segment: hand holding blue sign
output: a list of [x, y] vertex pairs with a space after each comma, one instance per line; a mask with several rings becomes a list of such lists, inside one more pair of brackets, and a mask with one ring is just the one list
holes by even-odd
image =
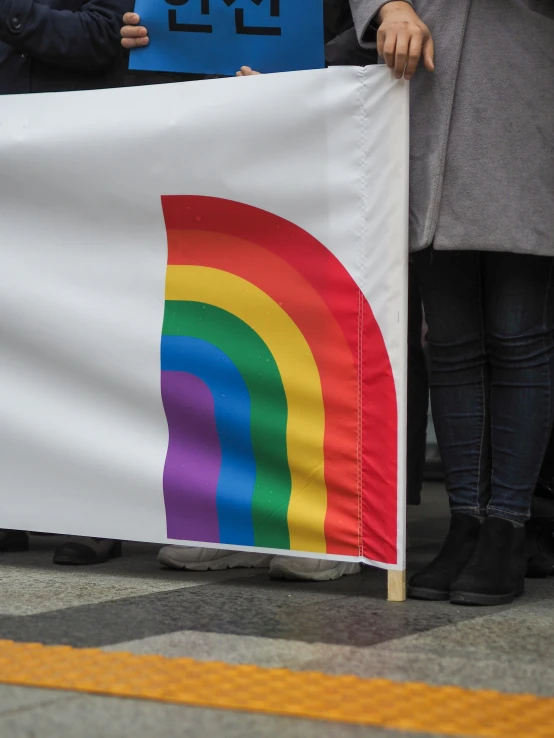
[[[246, 62], [252, 67], [264, 72], [287, 71], [324, 67], [323, 0], [246, 0], [136, 0], [136, 13], [125, 15], [126, 25], [122, 32], [124, 46], [132, 50], [129, 68], [141, 70], [231, 75]], [[140, 22], [139, 16], [148, 28], [134, 25]]]
[[130, 50], [148, 45], [149, 43], [148, 30], [143, 26], [139, 25], [141, 21], [140, 16], [135, 13], [126, 13], [123, 17], [123, 21], [124, 25], [121, 30], [122, 41], [121, 41], [123, 48]]

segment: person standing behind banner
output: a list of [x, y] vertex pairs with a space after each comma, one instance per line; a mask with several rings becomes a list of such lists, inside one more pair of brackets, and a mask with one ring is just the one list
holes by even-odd
[[[171, 568], [191, 570], [214, 570], [235, 567], [264, 567], [270, 564], [270, 575], [274, 578], [313, 580], [319, 581], [333, 579], [360, 571], [360, 565], [341, 562], [311, 560], [303, 558], [275, 557], [262, 554], [187, 547], [173, 545], [164, 547], [159, 554], [159, 563]], [[410, 276], [409, 365], [408, 411], [410, 417], [408, 437], [408, 503], [418, 504], [423, 480], [428, 398], [428, 385], [425, 358], [421, 343], [422, 320], [421, 302], [415, 280]], [[324, 0], [325, 53], [327, 65], [364, 65], [377, 63], [376, 44], [363, 48], [358, 43], [348, 0]], [[126, 49], [137, 49], [149, 44], [148, 30], [140, 25], [140, 17], [134, 13], [128, 13], [123, 17], [122, 44]], [[256, 73], [248, 67], [243, 67], [236, 76], [248, 76]], [[158, 75], [161, 82], [164, 75]], [[148, 83], [153, 79], [148, 75]]]
[[121, 15], [131, 6], [130, 0], [44, 0], [39, 3], [31, 0], [0, 1], [0, 94], [72, 91], [122, 86], [124, 70], [124, 57], [118, 42]]
[[[119, 42], [120, 18], [132, 3], [128, 0], [44, 0], [37, 2], [30, 0], [0, 0], [0, 94], [15, 94], [68, 91], [118, 87], [123, 84], [124, 58]], [[54, 553], [54, 563], [75, 564], [91, 564], [100, 563], [120, 554], [121, 542], [103, 539], [72, 537], [61, 544]], [[0, 530], [0, 552], [20, 551], [29, 549], [29, 537], [27, 531]]]
[[507, 604], [523, 593], [526, 568], [524, 523], [529, 519], [532, 498], [554, 420], [554, 3], [550, 0], [401, 0], [350, 0], [362, 45], [369, 29], [378, 28], [378, 50], [397, 78], [412, 79], [410, 244], [426, 313], [431, 362], [431, 392], [436, 432], [443, 461], [452, 516], [444, 547], [430, 565], [410, 579], [409, 597], [471, 605]]

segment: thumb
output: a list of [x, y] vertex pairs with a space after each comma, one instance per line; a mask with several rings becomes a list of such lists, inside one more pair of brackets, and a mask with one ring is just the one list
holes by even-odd
[[424, 43], [423, 50], [423, 56], [424, 64], [427, 70], [431, 72], [435, 71], [434, 58], [434, 43], [433, 39], [430, 34], [427, 39]]

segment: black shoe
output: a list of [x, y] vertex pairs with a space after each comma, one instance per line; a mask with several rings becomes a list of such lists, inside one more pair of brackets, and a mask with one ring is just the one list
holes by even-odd
[[526, 576], [530, 578], [542, 578], [554, 574], [554, 497], [543, 497], [535, 495], [531, 507], [531, 519], [526, 526], [526, 541], [525, 552], [527, 563], [527, 569]]
[[436, 600], [448, 600], [450, 596], [451, 583], [459, 574], [470, 559], [475, 549], [482, 525], [477, 517], [462, 513], [454, 513], [451, 519], [449, 532], [438, 556], [425, 568], [411, 577], [407, 592], [408, 597], [413, 599]]
[[474, 605], [499, 605], [511, 603], [515, 597], [523, 595], [526, 563], [524, 554], [525, 538], [525, 526], [515, 527], [510, 521], [496, 517], [488, 517], [482, 526], [477, 546], [471, 559], [460, 575], [452, 584], [450, 600], [453, 604]]
[[121, 557], [122, 553], [122, 546], [121, 541], [115, 541], [110, 539], [94, 538], [72, 537], [56, 548], [54, 554], [53, 563], [63, 565], [91, 565], [103, 563], [113, 558]]
[[29, 537], [27, 531], [9, 530], [0, 529], [0, 552], [8, 553], [9, 552], [16, 552], [27, 551], [29, 548]]

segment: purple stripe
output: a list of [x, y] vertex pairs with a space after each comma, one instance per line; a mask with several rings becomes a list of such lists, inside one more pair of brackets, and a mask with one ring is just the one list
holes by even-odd
[[169, 428], [169, 441], [163, 480], [168, 538], [204, 542], [219, 542], [219, 532], [216, 495], [221, 466], [222, 454], [216, 425], [214, 402], [208, 386], [199, 378], [189, 373], [161, 371], [162, 398]]

